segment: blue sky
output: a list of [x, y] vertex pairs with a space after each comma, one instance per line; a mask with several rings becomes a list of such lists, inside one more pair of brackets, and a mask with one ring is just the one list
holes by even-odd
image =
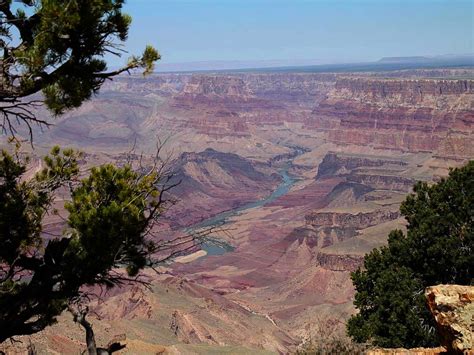
[[[132, 53], [139, 53], [147, 43], [154, 45], [163, 55], [162, 63], [173, 63], [203, 61], [250, 61], [256, 62], [270, 60], [284, 61], [290, 63], [308, 60], [322, 63], [376, 60], [385, 56], [404, 56], [473, 53], [474, 14], [473, 2], [468, 0], [281, 0], [128, 0], [124, 10], [134, 18], [126, 48]], [[123, 59], [111, 59], [112, 66], [124, 63]]]

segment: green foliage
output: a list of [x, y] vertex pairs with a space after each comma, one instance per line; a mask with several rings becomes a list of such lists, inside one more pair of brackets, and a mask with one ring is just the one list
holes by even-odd
[[[39, 239], [39, 233], [41, 229], [41, 217], [44, 211], [42, 199], [38, 195], [33, 193], [24, 182], [19, 182], [19, 178], [25, 173], [25, 166], [16, 162], [14, 158], [2, 149], [0, 160], [0, 178], [2, 182], [0, 186], [0, 259], [10, 263], [14, 261], [22, 249], [29, 245], [36, 243]], [[11, 221], [17, 221], [17, 223], [11, 223]], [[4, 238], [8, 234], [10, 238]]]
[[5, 261], [11, 264], [16, 260], [32, 246], [38, 247], [41, 243], [40, 235], [42, 220], [52, 202], [52, 193], [62, 185], [64, 181], [69, 181], [78, 171], [75, 153], [71, 150], [60, 151], [59, 147], [54, 147], [49, 155], [44, 160], [46, 167], [36, 174], [33, 180], [27, 181], [21, 180], [26, 171], [26, 162], [22, 161], [18, 156], [14, 157], [2, 149], [0, 160], [0, 262]]
[[[107, 66], [103, 56], [107, 54], [114, 54], [119, 56], [123, 53], [122, 44], [127, 38], [131, 20], [129, 15], [121, 13], [125, 0], [35, 0], [22, 2], [13, 6], [11, 1], [1, 1], [0, 6], [0, 38], [5, 54], [1, 65], [6, 85], [0, 91], [2, 99], [22, 97], [41, 91], [44, 95], [46, 105], [54, 114], [59, 114], [69, 109], [77, 107], [99, 89], [103, 82], [108, 78], [130, 69], [143, 68], [145, 74], [152, 73], [154, 62], [160, 59], [158, 52], [151, 46], [147, 46], [141, 57], [133, 57], [125, 67], [117, 71], [107, 72]], [[19, 42], [8, 46], [10, 39], [18, 37]]]
[[147, 75], [153, 72], [155, 62], [162, 58], [161, 57], [157, 50], [150, 46], [146, 46], [146, 47], [141, 57], [132, 56], [129, 60], [129, 66], [135, 67], [136, 66], [144, 68], [144, 75]]
[[[145, 264], [153, 246], [146, 242], [144, 233], [150, 221], [150, 217], [147, 213], [150, 207], [148, 198], [158, 192], [154, 184], [157, 175], [147, 176], [142, 178], [128, 166], [121, 168], [108, 164], [97, 168], [93, 168], [89, 177], [83, 180], [80, 186], [73, 190], [72, 201], [67, 203], [65, 207], [69, 211], [68, 223], [72, 230], [72, 241], [68, 252], [80, 269], [74, 270], [74, 274], [86, 283], [91, 283], [97, 281], [97, 275], [106, 276], [112, 266], [126, 265], [129, 275], [134, 276]], [[152, 202], [152, 207], [157, 205]]]
[[[78, 182], [79, 171], [77, 162], [78, 154], [71, 150], [62, 150], [55, 146], [43, 162], [45, 167], [29, 179], [25, 161], [18, 154], [12, 155], [3, 150], [0, 159], [0, 342], [14, 335], [32, 334], [51, 324], [71, 301], [81, 296], [81, 286], [102, 284], [108, 287], [118, 285], [127, 280], [127, 275], [133, 276], [149, 262], [156, 243], [147, 239], [149, 229], [161, 210], [161, 196], [157, 186], [158, 174], [152, 171], [144, 175], [133, 170], [130, 166], [118, 167], [109, 164], [94, 168], [87, 177]], [[61, 236], [51, 239], [43, 247], [41, 235], [43, 218], [50, 211], [56, 190], [70, 188], [71, 200], [64, 205], [68, 212], [68, 227]], [[116, 272], [113, 268], [125, 267], [127, 273]]]
[[406, 236], [399, 230], [392, 231], [389, 235], [388, 246], [377, 249], [366, 255], [364, 261], [364, 268], [353, 273], [352, 278], [356, 291], [354, 304], [360, 313], [350, 318], [347, 327], [348, 334], [357, 342], [371, 341], [374, 345], [385, 347], [403, 347], [432, 346], [438, 343], [432, 317], [427, 308], [424, 291], [427, 286], [439, 284], [474, 284], [474, 160], [463, 167], [451, 170], [449, 176], [436, 184], [431, 185], [425, 182], [418, 182], [414, 188], [414, 193], [408, 196], [400, 208], [408, 223]]
[[[42, 241], [40, 237], [43, 217], [50, 207], [53, 200], [52, 193], [62, 186], [62, 182], [68, 180], [73, 174], [77, 173], [77, 165], [75, 155], [72, 151], [61, 152], [56, 146], [44, 162], [46, 167], [36, 174], [34, 178], [30, 180], [25, 179], [26, 169], [26, 161], [22, 160], [17, 152], [14, 157], [3, 149], [0, 159], [0, 263], [1, 267], [0, 272], [0, 342], [7, 338], [10, 331], [12, 335], [25, 333], [29, 334], [53, 322], [55, 317], [65, 306], [64, 299], [53, 297], [47, 301], [43, 298], [48, 296], [46, 288], [55, 286], [50, 274], [47, 269], [50, 262], [51, 252], [56, 244], [50, 242], [42, 258], [37, 255], [42, 249]], [[36, 320], [30, 321], [35, 316]], [[23, 324], [29, 322], [27, 326]]]

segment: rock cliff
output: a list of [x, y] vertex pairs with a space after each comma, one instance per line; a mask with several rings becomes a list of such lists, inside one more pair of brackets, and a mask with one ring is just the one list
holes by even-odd
[[425, 292], [430, 310], [436, 320], [438, 331], [441, 337], [441, 342], [447, 349], [449, 353], [470, 353], [474, 353], [474, 286], [444, 285], [433, 286], [428, 287]]
[[471, 142], [474, 122], [474, 115], [472, 111], [474, 103], [474, 80], [460, 80], [422, 79], [416, 80], [366, 78], [338, 78], [335, 87], [321, 103], [313, 111], [313, 117], [306, 122], [308, 128], [324, 127], [327, 131], [327, 137], [330, 141], [340, 144], [350, 144], [370, 146], [379, 149], [392, 149], [409, 152], [437, 152], [441, 155], [469, 157], [474, 154]]
[[331, 227], [334, 226], [338, 226], [351, 227], [359, 229], [363, 229], [392, 220], [399, 218], [400, 214], [396, 211], [390, 211], [378, 210], [365, 213], [359, 213], [355, 214], [347, 213], [323, 212], [314, 212], [305, 216], [306, 224], [316, 227], [325, 226]]
[[266, 196], [277, 186], [280, 180], [277, 174], [271, 174], [272, 169], [261, 163], [251, 161], [235, 154], [220, 152], [209, 148], [202, 152], [183, 153], [172, 165], [174, 169], [173, 179], [168, 183], [177, 185], [172, 192], [177, 201], [166, 213], [167, 218], [173, 227], [185, 227], [222, 212]]

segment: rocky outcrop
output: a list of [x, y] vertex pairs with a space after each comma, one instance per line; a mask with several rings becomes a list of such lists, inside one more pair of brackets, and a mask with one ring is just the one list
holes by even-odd
[[404, 192], [410, 192], [416, 180], [411, 178], [400, 176], [395, 175], [375, 174], [354, 174], [348, 177], [349, 182], [350, 181], [367, 186], [374, 189], [381, 190], [386, 190]]
[[357, 234], [356, 228], [352, 226], [326, 226], [315, 228], [311, 226], [298, 227], [282, 240], [290, 245], [290, 244], [296, 241], [300, 244], [304, 243], [313, 249], [315, 248], [319, 249], [324, 248], [353, 237]]
[[474, 286], [444, 285], [433, 286], [428, 287], [425, 292], [430, 310], [436, 320], [438, 332], [441, 338], [441, 343], [447, 348], [449, 353], [474, 353]]
[[352, 182], [340, 182], [325, 199], [330, 202], [325, 206], [331, 208], [336, 208], [341, 207], [343, 208], [356, 203], [359, 201], [366, 201], [367, 194], [373, 191], [373, 188], [368, 186]]
[[375, 211], [353, 214], [350, 213], [322, 212], [315, 211], [305, 216], [306, 228], [294, 231], [295, 234], [299, 233], [301, 239], [304, 235], [306, 243], [309, 247], [313, 248], [318, 264], [327, 270], [336, 271], [354, 271], [362, 265], [363, 256], [351, 253], [342, 253], [326, 252], [325, 248], [335, 245], [355, 237], [360, 234], [360, 230], [399, 218], [400, 215], [398, 211], [382, 210], [375, 210]]
[[399, 218], [400, 215], [398, 211], [377, 210], [365, 213], [361, 212], [356, 214], [346, 213], [324, 212], [313, 212], [305, 216], [306, 224], [316, 227], [326, 226], [331, 227], [336, 226], [353, 227], [358, 229], [362, 229]]
[[185, 343], [199, 343], [216, 344], [217, 342], [206, 328], [199, 324], [199, 322], [194, 319], [192, 314], [186, 314], [177, 310], [173, 312], [170, 323], [170, 329], [175, 336], [181, 341]]
[[316, 179], [319, 179], [330, 176], [345, 176], [351, 173], [356, 169], [364, 167], [381, 167], [385, 166], [388, 168], [401, 168], [408, 165], [407, 163], [399, 160], [391, 159], [386, 159], [367, 157], [343, 155], [332, 152], [328, 152], [319, 166]]
[[[405, 161], [391, 158], [382, 158], [346, 155], [329, 152], [325, 156], [318, 168], [316, 180], [334, 177], [336, 176], [345, 178], [347, 182], [343, 183], [338, 189], [350, 187], [358, 199], [364, 194], [372, 190], [384, 190], [406, 192], [410, 191], [415, 182], [412, 178], [403, 176], [404, 171], [407, 169], [408, 165]], [[337, 193], [336, 188], [334, 193]]]
[[335, 271], [354, 271], [358, 269], [363, 263], [363, 256], [351, 255], [344, 255], [332, 254], [321, 252], [317, 256], [317, 260], [320, 265], [324, 268], [328, 270]]
[[114, 301], [105, 303], [98, 301], [96, 305], [93, 308], [94, 313], [104, 319], [110, 320], [125, 319], [131, 320], [136, 318], [143, 319], [149, 319], [153, 312], [153, 307], [150, 300], [151, 297], [147, 290], [137, 284], [127, 289], [118, 290], [116, 295], [106, 295]]
[[443, 347], [433, 348], [397, 349], [371, 349], [366, 352], [367, 355], [381, 355], [385, 354], [402, 355], [427, 355], [450, 354], [474, 354], [474, 286], [445, 285], [429, 286], [425, 291], [425, 295], [431, 312], [435, 318]]

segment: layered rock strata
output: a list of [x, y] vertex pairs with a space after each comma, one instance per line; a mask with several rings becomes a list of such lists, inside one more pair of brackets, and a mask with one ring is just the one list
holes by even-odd
[[307, 122], [308, 129], [324, 128], [327, 132], [327, 140], [339, 144], [351, 144], [369, 146], [378, 149], [391, 149], [408, 152], [436, 152], [444, 156], [471, 157], [474, 153], [471, 142], [474, 123], [474, 80], [448, 80], [420, 79], [416, 80], [361, 78], [337, 78], [335, 87], [329, 94], [313, 111], [312, 119]]

